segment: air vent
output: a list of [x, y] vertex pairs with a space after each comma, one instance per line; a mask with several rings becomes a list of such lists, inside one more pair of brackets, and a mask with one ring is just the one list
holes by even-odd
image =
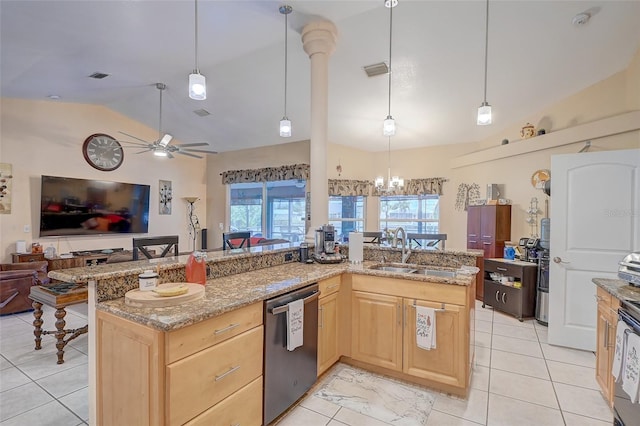
[[90, 78], [99, 79], [103, 79], [109, 76], [109, 74], [102, 73], [98, 72], [94, 72], [93, 74], [89, 75]]
[[201, 117], [204, 117], [210, 115], [210, 114], [207, 110], [203, 109], [199, 109], [194, 111], [195, 114]]
[[366, 73], [368, 77], [372, 77], [380, 75], [388, 74], [389, 70], [389, 69], [386, 63], [382, 62], [383, 63], [371, 64], [373, 65], [364, 66], [364, 70]]

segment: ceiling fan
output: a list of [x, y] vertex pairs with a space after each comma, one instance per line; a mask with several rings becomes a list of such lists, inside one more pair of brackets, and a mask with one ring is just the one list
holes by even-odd
[[212, 154], [216, 154], [218, 152], [199, 149], [193, 149], [193, 147], [204, 146], [210, 145], [206, 142], [179, 144], [171, 144], [173, 136], [167, 133], [162, 133], [162, 94], [166, 87], [165, 83], [156, 83], [156, 87], [159, 91], [160, 95], [159, 112], [159, 125], [158, 132], [159, 138], [155, 141], [149, 142], [127, 133], [121, 131], [118, 133], [137, 140], [141, 142], [121, 141], [131, 145], [123, 147], [134, 147], [144, 148], [143, 150], [136, 153], [137, 154], [148, 152], [152, 152], [157, 156], [174, 158], [174, 154], [179, 154], [201, 159], [204, 157], [193, 153]]

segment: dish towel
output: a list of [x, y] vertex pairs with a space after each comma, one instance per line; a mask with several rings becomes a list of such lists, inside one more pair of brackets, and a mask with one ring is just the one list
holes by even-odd
[[624, 360], [625, 349], [627, 341], [627, 333], [625, 333], [625, 330], [629, 330], [629, 328], [624, 321], [619, 320], [617, 324], [616, 333], [616, 338], [615, 351], [613, 359], [612, 368], [612, 374], [616, 382], [620, 381], [619, 380], [621, 371], [623, 366]]
[[416, 306], [416, 342], [418, 347], [425, 350], [436, 349], [436, 314], [435, 309], [421, 306]]
[[303, 345], [303, 335], [304, 303], [304, 299], [299, 299], [289, 303], [286, 315], [287, 329], [287, 351], [293, 351]]
[[638, 402], [638, 396], [640, 384], [640, 336], [633, 333], [627, 333], [627, 340], [622, 377], [622, 384], [623, 390], [629, 395], [631, 403]]

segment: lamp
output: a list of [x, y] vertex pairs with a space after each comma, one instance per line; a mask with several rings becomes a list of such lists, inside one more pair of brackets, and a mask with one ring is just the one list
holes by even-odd
[[197, 0], [195, 0], [195, 69], [189, 76], [189, 98], [196, 100], [206, 100], [206, 77], [199, 73], [198, 64], [198, 5]]
[[389, 56], [388, 79], [388, 114], [386, 118], [383, 123], [383, 136], [394, 136], [396, 130], [395, 121], [391, 114], [391, 76], [392, 70], [391, 66], [392, 58], [392, 12], [394, 7], [398, 5], [398, 0], [385, 0], [385, 7], [389, 8], [390, 23], [389, 30]]
[[197, 217], [194, 212], [195, 208], [194, 203], [200, 199], [197, 197], [182, 197], [188, 204], [187, 208], [188, 226], [188, 230], [189, 238], [192, 242], [192, 249], [195, 250], [196, 246], [197, 231], [200, 227], [199, 221]]
[[488, 125], [492, 123], [492, 111], [491, 107], [487, 102], [487, 75], [488, 53], [488, 37], [489, 15], [489, 0], [486, 0], [485, 42], [485, 49], [484, 72], [484, 100], [481, 105], [478, 109], [477, 120], [477, 125]]
[[279, 7], [279, 12], [285, 16], [285, 33], [284, 78], [284, 115], [279, 124], [279, 133], [281, 137], [291, 137], [292, 133], [292, 126], [290, 121], [287, 116], [287, 70], [288, 48], [288, 42], [287, 38], [288, 30], [288, 16], [292, 11], [292, 6], [284, 5]]

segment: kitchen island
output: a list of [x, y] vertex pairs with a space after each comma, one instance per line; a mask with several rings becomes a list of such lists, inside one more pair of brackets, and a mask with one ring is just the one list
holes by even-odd
[[[123, 264], [111, 270], [66, 270], [66, 279], [85, 279], [94, 286], [95, 326], [91, 329], [95, 346], [90, 346], [90, 359], [94, 359], [95, 385], [97, 389], [95, 424], [135, 423], [146, 424], [205, 424], [222, 412], [252, 414], [253, 424], [260, 410], [262, 350], [262, 301], [316, 282], [338, 282], [334, 327], [337, 355], [347, 362], [461, 395], [466, 395], [473, 355], [474, 281], [473, 276], [441, 277], [396, 273], [370, 269], [377, 262], [369, 260], [362, 264], [308, 265], [286, 260], [288, 254], [297, 255], [297, 248], [289, 245], [268, 250], [237, 252], [236, 256], [225, 254], [208, 261], [211, 271], [203, 300], [179, 306], [164, 308], [133, 308], [124, 304], [123, 293], [137, 285], [137, 274], [150, 266], [146, 261]], [[357, 302], [354, 294], [363, 290], [376, 297], [392, 297], [404, 307], [394, 311], [404, 318], [403, 311], [417, 304], [447, 309], [438, 315], [440, 347], [427, 354], [441, 371], [429, 371], [433, 362], [422, 363], [408, 347], [403, 349], [403, 341], [411, 338], [410, 328], [394, 330], [396, 354], [419, 362], [403, 372], [402, 361], [394, 368], [378, 364], [362, 354], [372, 354], [368, 348], [352, 344], [352, 329], [358, 335], [368, 331], [352, 313], [352, 308], [361, 309], [368, 304]], [[186, 257], [160, 261], [155, 265], [162, 282], [180, 281]], [[452, 264], [475, 263], [475, 257], [452, 251]], [[385, 324], [388, 311], [382, 310], [377, 324]], [[232, 409], [240, 400], [247, 401], [247, 409]], [[209, 386], [210, 382], [228, 382], [223, 389]], [[386, 343], [378, 357], [385, 359]], [[211, 380], [198, 381], [209, 374]], [[448, 347], [449, 355], [441, 356]]]

